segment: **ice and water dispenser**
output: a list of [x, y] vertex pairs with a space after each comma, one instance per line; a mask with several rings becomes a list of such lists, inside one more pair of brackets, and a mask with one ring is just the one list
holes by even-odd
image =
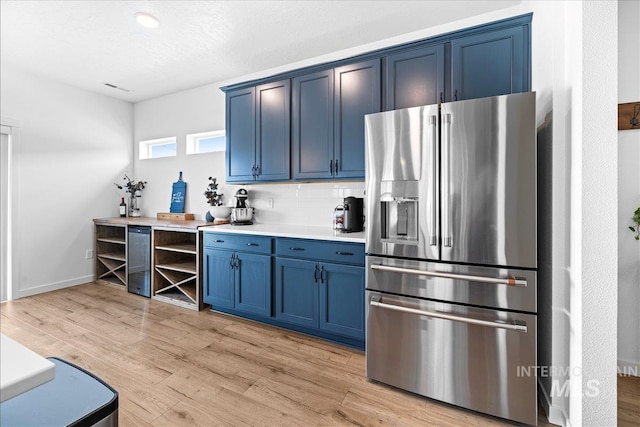
[[393, 243], [399, 243], [410, 244], [418, 241], [418, 222], [419, 202], [418, 197], [406, 196], [412, 192], [405, 187], [410, 187], [410, 183], [405, 182], [401, 192], [399, 188], [394, 189], [391, 187], [398, 187], [398, 183], [382, 182], [382, 193], [380, 197], [381, 227], [381, 240]]

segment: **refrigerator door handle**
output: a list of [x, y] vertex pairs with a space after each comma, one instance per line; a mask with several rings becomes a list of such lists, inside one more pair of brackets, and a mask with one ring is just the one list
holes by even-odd
[[428, 317], [453, 321], [475, 325], [500, 329], [504, 329], [526, 333], [528, 329], [526, 325], [515, 323], [505, 323], [478, 319], [437, 312], [422, 310], [390, 304], [383, 303], [375, 300], [370, 300], [370, 306], [396, 311], [424, 316]]
[[369, 267], [373, 270], [385, 271], [422, 276], [432, 277], [445, 278], [494, 284], [500, 284], [510, 286], [527, 287], [527, 280], [518, 278], [500, 278], [472, 275], [458, 274], [454, 273], [418, 270], [413, 269], [389, 266], [377, 264], [373, 264]]
[[450, 160], [451, 116], [450, 112], [443, 115], [443, 121], [444, 125], [443, 130], [442, 177], [442, 223], [443, 245], [445, 247], [452, 247], [451, 224], [450, 193]]
[[437, 229], [437, 206], [436, 202], [438, 191], [438, 182], [437, 157], [438, 153], [437, 146], [438, 141], [437, 128], [437, 116], [433, 115], [429, 117], [429, 124], [432, 130], [431, 134], [432, 158], [432, 163], [430, 166], [432, 173], [432, 195], [433, 193], [432, 207], [430, 215], [428, 227], [431, 234], [429, 241], [430, 246], [437, 246], [438, 244], [439, 237]]

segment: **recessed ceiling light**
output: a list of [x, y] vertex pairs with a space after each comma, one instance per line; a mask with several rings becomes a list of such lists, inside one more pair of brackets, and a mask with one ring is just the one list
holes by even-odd
[[135, 13], [135, 17], [138, 23], [143, 26], [147, 28], [157, 28], [159, 25], [159, 20], [153, 16], [149, 14], [142, 12], [137, 12], [139, 13]]

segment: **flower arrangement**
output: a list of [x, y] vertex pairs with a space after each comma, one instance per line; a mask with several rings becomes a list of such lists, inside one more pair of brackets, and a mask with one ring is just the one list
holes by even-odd
[[132, 198], [135, 194], [136, 196], [140, 197], [140, 194], [136, 195], [135, 193], [140, 191], [146, 187], [144, 186], [148, 183], [145, 181], [137, 181], [133, 180], [125, 173], [123, 180], [127, 181], [125, 185], [121, 185], [114, 183], [118, 189], [125, 189], [126, 192], [132, 194]]
[[630, 230], [635, 233], [635, 237], [634, 235], [635, 240], [640, 240], [640, 207], [635, 210], [633, 217], [631, 218], [635, 225], [633, 226], [629, 226]]
[[206, 190], [205, 189], [204, 195], [207, 199], [210, 206], [223, 206], [223, 194], [217, 192], [218, 186], [217, 182], [217, 178], [209, 177], [209, 183]]

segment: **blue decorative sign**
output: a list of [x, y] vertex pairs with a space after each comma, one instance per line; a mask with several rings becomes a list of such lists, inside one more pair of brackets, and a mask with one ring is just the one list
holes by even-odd
[[179, 178], [177, 182], [173, 183], [172, 189], [172, 193], [170, 209], [170, 213], [184, 213], [184, 209], [186, 192], [186, 183], [182, 179], [182, 171], [179, 172]]

